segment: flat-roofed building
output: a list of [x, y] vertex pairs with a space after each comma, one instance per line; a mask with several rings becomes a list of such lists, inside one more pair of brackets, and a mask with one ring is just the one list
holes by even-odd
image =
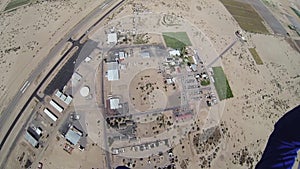
[[25, 137], [25, 138], [29, 144], [30, 143], [33, 147], [37, 148], [39, 143], [38, 140], [37, 140], [27, 131], [26, 130]]
[[148, 52], [141, 52], [140, 54], [142, 58], [150, 58], [150, 53]]
[[57, 111], [61, 113], [63, 110], [63, 108], [57, 103], [53, 100], [49, 100], [51, 101], [49, 102], [51, 106], [53, 106]]
[[120, 104], [119, 103], [119, 99], [117, 98], [111, 98], [109, 101], [110, 105], [110, 109], [113, 110], [121, 108]]
[[169, 50], [169, 55], [172, 56], [180, 56], [180, 51], [178, 50], [171, 50], [170, 52]]
[[76, 145], [77, 145], [79, 141], [82, 136], [82, 132], [78, 130], [72, 126], [71, 126], [65, 135], [66, 140], [70, 142], [71, 144]]
[[119, 80], [120, 76], [119, 78], [119, 66], [117, 62], [111, 62], [107, 63], [107, 70], [108, 68], [107, 75], [108, 81], [112, 81]]
[[57, 117], [56, 115], [52, 113], [49, 109], [45, 108], [44, 111], [45, 114], [51, 119], [55, 122], [56, 122], [58, 118]]
[[66, 104], [69, 105], [71, 102], [73, 98], [69, 95], [66, 95], [58, 90], [57, 91], [55, 94], [55, 96], [56, 96], [62, 101]]
[[75, 74], [74, 72], [71, 79], [72, 85], [76, 85], [82, 78], [82, 75], [78, 74], [80, 73], [75, 72]]
[[107, 43], [110, 44], [117, 44], [118, 38], [117, 33], [108, 33], [107, 36]]

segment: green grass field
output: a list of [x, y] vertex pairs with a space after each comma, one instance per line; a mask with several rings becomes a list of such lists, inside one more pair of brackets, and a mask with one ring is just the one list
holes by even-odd
[[189, 38], [186, 32], [164, 32], [163, 35], [164, 40], [166, 44], [166, 46], [171, 48], [180, 50], [185, 47], [187, 46], [191, 46], [191, 43]]
[[249, 50], [257, 65], [263, 65], [263, 62], [255, 49], [256, 48], [249, 48]]
[[233, 94], [228, 82], [228, 81], [224, 72], [222, 68], [223, 67], [213, 67], [214, 77], [215, 82], [214, 84], [218, 94], [220, 100], [223, 100], [228, 98], [232, 98], [233, 96]]
[[243, 29], [246, 31], [256, 33], [269, 34], [269, 32], [263, 23], [263, 19], [260, 16], [253, 8], [250, 4], [248, 4], [240, 2], [233, 0], [220, 0], [224, 5], [226, 8], [232, 15], [241, 27]]
[[300, 19], [300, 11], [292, 7], [290, 7], [295, 13]]
[[16, 8], [16, 7], [21, 6], [27, 4], [31, 2], [31, 0], [11, 0], [5, 8], [5, 10], [3, 11], [5, 11]]

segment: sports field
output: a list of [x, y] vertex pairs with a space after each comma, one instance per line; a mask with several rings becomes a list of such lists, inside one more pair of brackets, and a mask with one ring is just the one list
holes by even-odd
[[249, 50], [257, 65], [262, 65], [263, 63], [263, 62], [257, 52], [255, 48], [249, 48]]
[[191, 46], [191, 43], [189, 38], [186, 32], [164, 32], [163, 35], [164, 40], [166, 44], [166, 46], [171, 48], [180, 50], [185, 47], [187, 46]]
[[222, 68], [223, 67], [213, 67], [214, 76], [215, 82], [214, 84], [218, 94], [220, 100], [222, 100], [233, 97], [232, 91], [229, 85], [228, 81], [224, 72]]
[[13, 9], [23, 5], [27, 4], [31, 2], [31, 0], [11, 0], [5, 8], [5, 11]]
[[263, 19], [261, 17], [253, 8], [250, 4], [240, 2], [233, 0], [220, 0], [224, 5], [226, 8], [232, 15], [238, 23], [242, 29], [243, 29], [246, 31], [256, 33], [269, 34], [269, 32], [263, 23]]

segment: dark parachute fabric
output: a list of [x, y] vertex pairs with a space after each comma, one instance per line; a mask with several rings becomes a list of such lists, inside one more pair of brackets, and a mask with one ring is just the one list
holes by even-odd
[[130, 168], [123, 166], [119, 166], [115, 169], [130, 169]]
[[293, 165], [297, 156], [297, 152], [300, 147], [300, 104], [297, 107], [288, 112], [281, 118], [278, 121], [275, 125], [274, 130], [270, 136], [267, 144], [261, 159], [256, 166], [256, 169], [290, 169]]

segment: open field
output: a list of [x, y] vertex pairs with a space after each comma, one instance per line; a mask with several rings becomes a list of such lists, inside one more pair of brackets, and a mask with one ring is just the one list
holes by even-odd
[[252, 56], [256, 63], [256, 64], [261, 65], [263, 64], [263, 62], [255, 49], [256, 48], [249, 48], [249, 50]]
[[163, 37], [167, 47], [170, 47], [174, 49], [181, 49], [186, 46], [191, 46], [191, 43], [189, 38], [186, 32], [164, 32], [163, 35]]
[[246, 31], [256, 33], [269, 34], [269, 32], [263, 23], [263, 20], [259, 14], [255, 11], [251, 5], [244, 3], [232, 0], [220, 0], [224, 5], [226, 8], [232, 15], [241, 27], [243, 29]]
[[27, 4], [31, 2], [31, 0], [11, 0], [9, 4], [8, 2], [8, 4], [5, 8], [5, 11], [16, 8], [17, 7]]
[[233, 97], [233, 95], [227, 79], [222, 68], [223, 67], [213, 67], [215, 82], [216, 83], [214, 83], [220, 100], [222, 100]]

